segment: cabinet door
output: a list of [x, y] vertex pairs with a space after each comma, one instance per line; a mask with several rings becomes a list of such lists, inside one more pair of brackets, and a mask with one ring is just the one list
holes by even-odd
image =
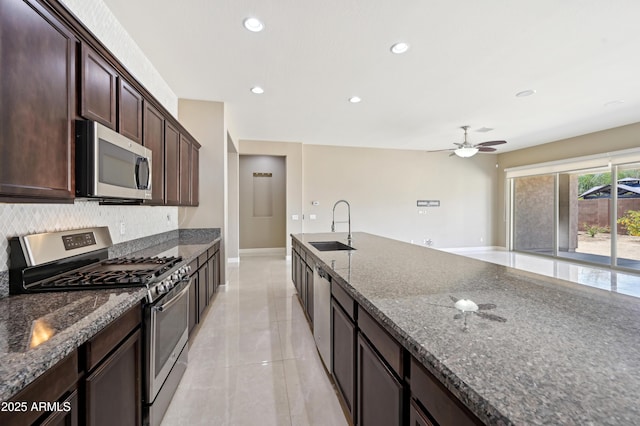
[[165, 121], [165, 185], [166, 191], [165, 200], [165, 204], [170, 205], [178, 205], [180, 201], [179, 170], [180, 168], [180, 132], [172, 125], [169, 122]]
[[142, 128], [143, 100], [142, 95], [125, 80], [121, 76], [118, 80], [118, 129], [120, 133], [138, 143], [142, 143]]
[[191, 206], [199, 206], [199, 148], [193, 143], [191, 153], [191, 167], [190, 171], [191, 175]]
[[313, 272], [312, 268], [305, 264], [304, 266], [306, 275], [305, 279], [306, 283], [306, 310], [309, 321], [313, 324], [314, 314], [313, 310], [314, 304], [314, 291], [313, 287], [314, 283], [313, 278]]
[[214, 294], [215, 290], [215, 281], [214, 277], [215, 273], [214, 258], [212, 255], [207, 261], [207, 291], [208, 301], [210, 301]]
[[[198, 299], [197, 301], [198, 293], [198, 274], [196, 273], [191, 276], [191, 282], [189, 292], [189, 334], [190, 336], [198, 321]], [[192, 270], [195, 270], [197, 267], [197, 263], [196, 266], [192, 266]]]
[[180, 158], [179, 176], [180, 176], [179, 180], [180, 194], [179, 192], [180, 205], [186, 206], [191, 204], [191, 144], [190, 140], [186, 136], [181, 134], [180, 137], [180, 150], [179, 154]]
[[70, 201], [74, 197], [73, 176], [73, 137], [72, 119], [75, 114], [75, 76], [76, 40], [73, 34], [35, 1], [11, 0], [1, 0], [0, 5], [0, 148], [0, 198], [20, 197]]
[[366, 339], [359, 333], [357, 339], [358, 343], [357, 366], [357, 424], [365, 426], [393, 426], [402, 424], [402, 385], [387, 367]]
[[151, 204], [164, 204], [164, 142], [165, 120], [161, 113], [151, 105], [145, 102], [144, 105], [144, 122], [143, 145], [152, 151], [152, 199], [148, 202]]
[[114, 130], [117, 130], [116, 102], [117, 96], [117, 79], [118, 75], [115, 69], [111, 65], [89, 46], [83, 43], [82, 50], [81, 98], [81, 115], [88, 119], [94, 120]]
[[214, 280], [214, 292], [217, 292], [219, 287], [221, 283], [221, 258], [219, 249], [217, 249], [214, 255], [213, 262], [214, 272], [213, 276]]
[[207, 305], [207, 282], [208, 264], [204, 262], [204, 266], [201, 267], [198, 272], [198, 280], [199, 284], [198, 293], [198, 302], [199, 322], [203, 322], [202, 321], [204, 317], [204, 312]]
[[120, 347], [89, 375], [86, 380], [86, 415], [85, 424], [90, 426], [103, 425], [107, 426], [114, 425], [141, 425], [141, 354], [140, 350], [141, 346], [140, 331], [138, 330], [127, 339]]
[[332, 373], [337, 386], [349, 415], [353, 423], [355, 423], [354, 414], [355, 391], [356, 375], [355, 363], [356, 339], [357, 334], [355, 325], [332, 297], [331, 304], [331, 322], [332, 328], [331, 332], [332, 364]]
[[409, 426], [434, 426], [434, 424], [429, 420], [427, 416], [423, 414], [421, 409], [417, 407], [415, 401], [411, 400], [410, 406], [409, 419], [410, 417]]
[[[78, 426], [79, 422], [78, 418], [79, 414], [78, 407], [78, 391], [73, 391], [62, 403], [63, 410], [54, 412], [44, 420], [42, 421], [41, 426]], [[63, 411], [68, 408], [68, 411]]]

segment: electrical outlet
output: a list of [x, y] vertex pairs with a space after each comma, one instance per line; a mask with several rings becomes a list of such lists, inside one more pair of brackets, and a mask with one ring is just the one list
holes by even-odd
[[299, 220], [299, 215], [293, 214], [295, 215], [292, 215], [291, 219], [295, 221]]
[[126, 229], [125, 222], [121, 222], [120, 225], [120, 235], [125, 235], [126, 233]]
[[314, 214], [310, 214], [309, 217], [310, 220], [316, 220], [317, 218], [318, 217]]

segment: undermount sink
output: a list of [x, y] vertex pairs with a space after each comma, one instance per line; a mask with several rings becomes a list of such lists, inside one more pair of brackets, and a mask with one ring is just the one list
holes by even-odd
[[319, 241], [317, 242], [310, 242], [308, 243], [317, 249], [317, 250], [322, 251], [329, 251], [352, 250], [357, 250], [350, 246], [338, 241]]

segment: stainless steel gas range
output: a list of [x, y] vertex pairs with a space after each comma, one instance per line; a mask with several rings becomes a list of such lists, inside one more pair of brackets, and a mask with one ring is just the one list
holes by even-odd
[[142, 363], [143, 367], [143, 424], [159, 425], [178, 384], [187, 367], [188, 347], [189, 267], [181, 257], [124, 257], [108, 259], [108, 249], [113, 245], [107, 226], [75, 230], [29, 235], [10, 239], [10, 294], [39, 293], [43, 292], [127, 288], [147, 288], [144, 306], [143, 324], [144, 346]]

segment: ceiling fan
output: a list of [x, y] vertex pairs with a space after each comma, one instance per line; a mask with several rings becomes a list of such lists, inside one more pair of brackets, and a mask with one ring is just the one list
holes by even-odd
[[489, 141], [476, 144], [471, 144], [467, 139], [467, 131], [470, 126], [461, 126], [464, 132], [464, 139], [463, 143], [454, 143], [458, 148], [445, 149], [426, 152], [431, 152], [452, 151], [451, 156], [456, 155], [463, 158], [473, 157], [477, 152], [493, 152], [497, 150], [491, 146], [493, 146], [507, 143], [503, 140], [495, 141]]

